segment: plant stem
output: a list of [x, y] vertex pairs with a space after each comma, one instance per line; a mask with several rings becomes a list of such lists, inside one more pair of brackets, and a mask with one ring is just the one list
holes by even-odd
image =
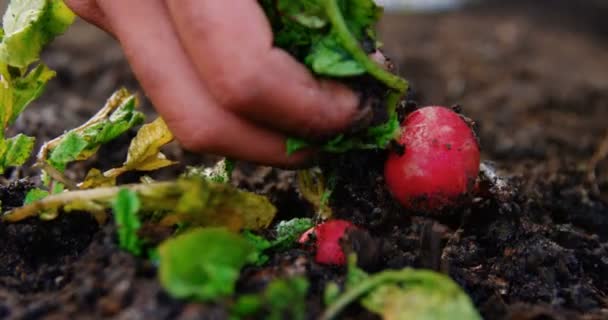
[[408, 84], [406, 80], [395, 75], [387, 71], [380, 66], [367, 55], [361, 47], [358, 40], [351, 33], [345, 21], [339, 6], [337, 0], [326, 0], [325, 5], [326, 13], [330, 20], [334, 29], [337, 33], [338, 39], [347, 51], [352, 55], [355, 60], [363, 65], [367, 72], [386, 85], [402, 94], [407, 90]]

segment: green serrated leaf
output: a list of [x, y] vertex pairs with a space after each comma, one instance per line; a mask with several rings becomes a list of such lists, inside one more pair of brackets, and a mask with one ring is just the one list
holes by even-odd
[[240, 269], [251, 261], [255, 248], [241, 236], [220, 228], [207, 228], [205, 229], [197, 229], [166, 241], [160, 245], [159, 250], [160, 265], [159, 274], [161, 284], [171, 295], [177, 298], [189, 298], [201, 301], [210, 301], [233, 294], [236, 281], [239, 277]]
[[138, 216], [138, 213], [141, 207], [141, 203], [136, 192], [126, 189], [121, 189], [117, 195], [113, 205], [113, 210], [117, 227], [119, 245], [122, 249], [130, 252], [135, 255], [140, 255], [142, 252], [142, 240], [138, 237], [137, 232], [141, 228], [142, 224]]
[[3, 23], [4, 35], [0, 44], [0, 63], [13, 66], [19, 68], [25, 68], [34, 62], [38, 61], [40, 53], [43, 47], [56, 36], [64, 32], [72, 23], [75, 16], [61, 0], [11, 0], [3, 18]]

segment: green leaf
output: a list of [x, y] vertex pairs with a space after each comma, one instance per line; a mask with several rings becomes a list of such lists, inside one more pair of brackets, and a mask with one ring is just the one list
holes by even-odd
[[314, 44], [309, 55], [305, 59], [306, 64], [317, 74], [326, 76], [337, 77], [350, 77], [365, 74], [367, 70], [358, 61], [354, 60], [350, 54], [343, 48], [339, 45], [338, 41], [332, 33]]
[[269, 257], [265, 252], [272, 247], [272, 243], [267, 239], [259, 235], [257, 235], [248, 230], [243, 232], [243, 236], [255, 249], [255, 253], [252, 260], [251, 264], [258, 266], [261, 266], [267, 263], [269, 259]]
[[24, 206], [40, 200], [46, 197], [50, 194], [48, 191], [36, 188], [35, 189], [31, 189], [26, 195], [24, 202]]
[[[357, 149], [361, 150], [370, 149], [383, 149], [387, 147], [390, 142], [398, 136], [400, 126], [397, 116], [395, 112], [386, 123], [377, 126], [371, 127], [361, 134], [351, 136], [339, 135], [321, 145], [315, 146], [329, 153], [343, 153], [347, 151]], [[297, 138], [288, 138], [287, 143], [288, 155], [298, 151], [315, 145], [307, 141]]]
[[300, 138], [289, 137], [286, 142], [287, 155], [291, 155], [298, 151], [309, 147], [313, 145], [308, 141]]
[[189, 298], [201, 301], [209, 301], [228, 296], [234, 293], [235, 284], [241, 268], [251, 261], [255, 248], [246, 240], [240, 236], [221, 228], [208, 228], [194, 230], [166, 241], [159, 247], [160, 266], [159, 275], [162, 286], [173, 296], [177, 298]]
[[6, 168], [22, 165], [29, 158], [34, 145], [34, 138], [20, 134], [7, 140], [0, 137], [0, 173], [3, 173]]
[[380, 286], [373, 291], [362, 301], [362, 305], [369, 310], [380, 315], [385, 319], [396, 319], [400, 320], [411, 319], [429, 320], [450, 319], [482, 319], [468, 297], [457, 284], [447, 276], [431, 271], [410, 269], [402, 271], [402, 279], [393, 283], [387, 283]]
[[384, 319], [406, 320], [411, 319], [431, 320], [468, 319], [474, 320], [481, 319], [471, 300], [461, 288], [451, 279], [447, 276], [433, 271], [407, 268], [400, 270], [388, 270], [372, 275], [368, 275], [356, 266], [356, 258], [353, 254], [349, 259], [349, 267], [346, 282], [346, 291], [337, 298], [331, 298], [332, 302], [321, 317], [322, 320], [335, 319], [339, 312], [355, 301], [360, 301], [362, 305], [370, 311], [378, 314]]
[[136, 110], [137, 98], [124, 89], [121, 89], [114, 94], [100, 111], [85, 123], [79, 127], [71, 130], [61, 136], [54, 139], [46, 143], [42, 146], [38, 161], [40, 162], [47, 161], [56, 169], [62, 173], [70, 162], [88, 159], [96, 153], [100, 146], [113, 140], [133, 127], [144, 122], [144, 115]]
[[49, 163], [55, 168], [61, 172], [65, 171], [67, 164], [74, 161], [78, 159], [80, 155], [87, 147], [89, 145], [85, 138], [78, 134], [74, 132], [68, 132], [64, 137], [56, 148], [52, 151], [49, 159]]
[[267, 252], [270, 250], [281, 251], [289, 249], [295, 244], [297, 239], [307, 230], [314, 226], [312, 219], [308, 218], [296, 218], [286, 221], [281, 221], [275, 228], [276, 235], [275, 239], [271, 241], [259, 235], [257, 235], [247, 230], [242, 234], [256, 249], [256, 254], [253, 264], [260, 266], [265, 264], [269, 259]]
[[325, 9], [322, 2], [317, 0], [301, 0], [297, 1], [289, 0], [278, 0], [276, 4], [278, 11], [287, 17], [306, 27], [313, 29], [317, 29], [325, 27], [328, 23], [328, 20], [325, 14]]
[[0, 45], [0, 63], [13, 66], [19, 68], [25, 68], [38, 60], [42, 48], [55, 37], [65, 31], [72, 23], [75, 16], [61, 0], [12, 0], [9, 5], [5, 13], [3, 20], [4, 36]]
[[142, 252], [143, 241], [137, 235], [138, 230], [141, 228], [142, 224], [138, 216], [138, 213], [141, 207], [141, 203], [138, 196], [135, 192], [128, 189], [121, 189], [117, 195], [113, 206], [113, 210], [115, 217], [119, 242], [119, 246], [123, 249], [130, 252], [135, 255], [140, 255]]
[[373, 0], [341, 0], [339, 3], [342, 13], [351, 33], [357, 38], [362, 38], [366, 36], [373, 36], [373, 26], [380, 20], [383, 11], [382, 7], [377, 6]]
[[0, 80], [0, 102], [4, 108], [0, 108], [0, 119], [4, 127], [11, 125], [30, 103], [41, 95], [48, 81], [55, 76], [54, 72], [44, 65], [40, 64], [33, 69], [25, 76], [12, 79], [4, 79]]
[[355, 149], [385, 149], [398, 131], [398, 122], [394, 110], [407, 89], [407, 81], [391, 73], [370, 58], [369, 54], [379, 48], [380, 44], [376, 39], [374, 28], [382, 14], [382, 8], [376, 5], [373, 0], [261, 0], [260, 2], [270, 21], [275, 37], [275, 45], [285, 50], [309, 67], [314, 74], [339, 79], [366, 75], [376, 79], [386, 87], [386, 97], [385, 105], [389, 118], [387, 122], [350, 136], [340, 135], [322, 145], [295, 138], [289, 138], [286, 146], [288, 154], [310, 147], [317, 147], [326, 152], [341, 153]]
[[276, 279], [271, 282], [262, 293], [255, 295], [244, 295], [238, 298], [235, 304], [231, 309], [232, 316], [240, 317], [250, 317], [257, 316], [256, 318], [272, 320], [292, 319], [297, 320], [306, 319], [306, 298], [309, 286], [308, 281], [302, 277], [295, 277], [287, 279]]
[[269, 311], [266, 319], [273, 320], [289, 319], [302, 320], [306, 318], [306, 296], [309, 286], [308, 281], [302, 277], [296, 277], [286, 280], [278, 280], [271, 282], [266, 290], [264, 295], [266, 299]]
[[312, 219], [308, 218], [296, 218], [286, 221], [281, 221], [275, 228], [277, 236], [275, 241], [273, 241], [272, 245], [275, 249], [280, 250], [284, 250], [290, 248], [303, 233], [314, 226]]

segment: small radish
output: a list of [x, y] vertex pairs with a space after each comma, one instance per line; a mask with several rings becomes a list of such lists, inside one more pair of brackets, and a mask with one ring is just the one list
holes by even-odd
[[480, 152], [478, 143], [474, 133], [469, 126], [458, 114], [447, 108], [436, 106], [429, 106], [417, 110], [409, 115], [402, 124], [402, 131], [399, 143], [405, 146], [405, 150], [403, 154], [392, 152], [385, 163], [384, 174], [388, 188], [394, 197], [407, 209], [428, 212], [457, 204], [460, 198], [472, 191], [479, 171], [480, 159]]
[[344, 220], [337, 220], [331, 220], [316, 226], [303, 233], [298, 242], [302, 244], [308, 243], [312, 241], [315, 251], [315, 261], [320, 264], [336, 265], [340, 266], [345, 265], [346, 261], [345, 255], [340, 244], [341, 239], [349, 229], [356, 228], [351, 222]]

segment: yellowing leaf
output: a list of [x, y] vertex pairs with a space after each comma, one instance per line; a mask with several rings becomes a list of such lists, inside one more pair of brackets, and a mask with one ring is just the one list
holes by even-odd
[[169, 216], [164, 220], [164, 224], [188, 223], [192, 226], [223, 226], [235, 231], [242, 229], [258, 230], [268, 227], [276, 215], [276, 209], [267, 198], [253, 193], [243, 191], [226, 184], [213, 182], [199, 178], [193, 177], [191, 178], [183, 178], [177, 181], [178, 189], [182, 191], [175, 203], [164, 205], [169, 205], [174, 214]]
[[81, 189], [89, 189], [99, 187], [107, 187], [116, 185], [116, 177], [110, 177], [106, 176], [99, 170], [94, 168], [89, 170], [85, 179], [82, 183], [77, 186]]
[[109, 178], [115, 178], [129, 171], [153, 171], [175, 164], [175, 162], [166, 158], [166, 156], [159, 150], [165, 145], [173, 140], [173, 136], [166, 125], [163, 119], [159, 117], [154, 121], [148, 124], [143, 125], [138, 131], [136, 137], [131, 141], [128, 152], [127, 159], [122, 167], [116, 168], [106, 171], [103, 175]]
[[125, 188], [135, 192], [141, 201], [142, 212], [154, 212], [159, 219], [165, 218], [160, 224], [165, 225], [171, 225], [181, 223], [193, 227], [221, 226], [232, 230], [243, 229], [257, 230], [265, 228], [272, 222], [277, 210], [268, 199], [260, 195], [240, 190], [227, 184], [216, 183], [195, 177], [189, 177], [170, 182], [155, 182], [144, 184], [124, 185], [120, 187], [104, 187], [92, 189], [73, 191], [69, 191], [51, 195], [41, 200], [14, 210], [1, 218], [6, 221], [19, 221], [28, 217], [35, 216], [45, 211], [64, 209], [90, 211], [97, 212], [111, 207], [115, 198], [119, 191]]
[[173, 162], [169, 160], [160, 152], [160, 148], [172, 141], [174, 138], [163, 119], [159, 117], [151, 123], [145, 125], [138, 131], [137, 135], [132, 141], [129, 148], [127, 159], [124, 165], [128, 170], [132, 170], [149, 171], [158, 169], [173, 164]]

